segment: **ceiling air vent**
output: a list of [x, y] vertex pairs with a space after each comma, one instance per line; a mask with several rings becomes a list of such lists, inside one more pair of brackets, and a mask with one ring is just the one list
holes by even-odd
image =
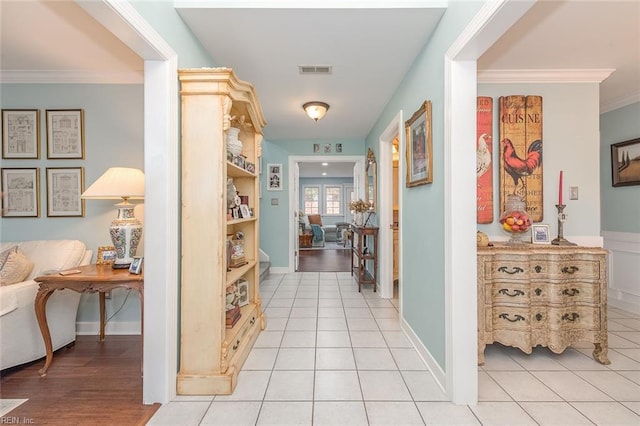
[[300, 74], [332, 74], [332, 66], [324, 65], [300, 65], [299, 70]]

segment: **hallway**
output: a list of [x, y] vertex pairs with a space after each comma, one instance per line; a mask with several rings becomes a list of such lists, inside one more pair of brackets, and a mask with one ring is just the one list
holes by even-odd
[[368, 285], [360, 294], [349, 273], [309, 273], [273, 274], [260, 285], [267, 319], [267, 328], [261, 334], [243, 367], [234, 394], [226, 396], [178, 396], [175, 401], [161, 407], [148, 424], [159, 425], [357, 425], [380, 424], [388, 425], [431, 424], [466, 425], [501, 425], [601, 424], [640, 425], [640, 316], [609, 307], [609, 354], [612, 364], [606, 367], [591, 359], [592, 344], [579, 344], [556, 356], [545, 348], [536, 348], [531, 356], [494, 343], [486, 349], [486, 365], [479, 368], [479, 404], [475, 406], [457, 406], [449, 402], [400, 328], [398, 317], [398, 300], [381, 299]]

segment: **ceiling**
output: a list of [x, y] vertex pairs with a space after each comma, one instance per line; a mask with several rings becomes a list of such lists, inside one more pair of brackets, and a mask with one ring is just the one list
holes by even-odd
[[[233, 68], [241, 79], [252, 82], [258, 93], [268, 124], [264, 130], [266, 139], [316, 139], [333, 140], [364, 139], [443, 14], [443, 2], [370, 0], [378, 8], [362, 7], [359, 1], [326, 1], [316, 8], [305, 6], [268, 8], [228, 7], [252, 3], [218, 0], [215, 7], [202, 7], [213, 2], [175, 1], [178, 12], [216, 64]], [[601, 85], [601, 111], [640, 101], [640, 1], [540, 1], [478, 60], [478, 72], [502, 70], [616, 69]], [[1, 0], [0, 4], [1, 26], [0, 65], [2, 82], [67, 81], [72, 77], [81, 82], [99, 81], [124, 82], [141, 81], [143, 64], [138, 56], [99, 24], [73, 1], [23, 1]], [[304, 115], [301, 104], [314, 100], [328, 102], [330, 108], [325, 118], [316, 123]], [[298, 65], [331, 65], [331, 75], [299, 75]], [[288, 4], [292, 2], [273, 0], [268, 3]]]

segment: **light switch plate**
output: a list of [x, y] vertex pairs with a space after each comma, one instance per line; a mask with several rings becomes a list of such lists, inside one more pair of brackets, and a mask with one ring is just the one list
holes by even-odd
[[277, 198], [272, 198], [271, 201], [271, 205], [279, 205], [279, 199]]
[[576, 186], [571, 186], [570, 189], [570, 200], [578, 200], [578, 193], [579, 195], [578, 187]]

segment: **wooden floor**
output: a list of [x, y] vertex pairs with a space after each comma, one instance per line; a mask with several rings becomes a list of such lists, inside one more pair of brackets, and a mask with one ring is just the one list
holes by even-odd
[[299, 257], [299, 266], [298, 271], [305, 272], [348, 272], [350, 269], [351, 255], [351, 249], [339, 249], [335, 250], [331, 249], [326, 249], [324, 250], [301, 250]]
[[105, 342], [100, 343], [97, 336], [78, 336], [75, 345], [70, 348], [63, 348], [55, 352], [52, 364], [45, 377], [39, 377], [38, 370], [44, 365], [44, 359], [23, 366], [5, 370], [0, 373], [0, 399], [29, 399], [1, 419], [14, 418], [20, 419], [20, 424], [29, 423], [37, 425], [144, 425], [153, 415], [161, 404], [142, 405], [141, 348], [141, 336], [107, 336]]

